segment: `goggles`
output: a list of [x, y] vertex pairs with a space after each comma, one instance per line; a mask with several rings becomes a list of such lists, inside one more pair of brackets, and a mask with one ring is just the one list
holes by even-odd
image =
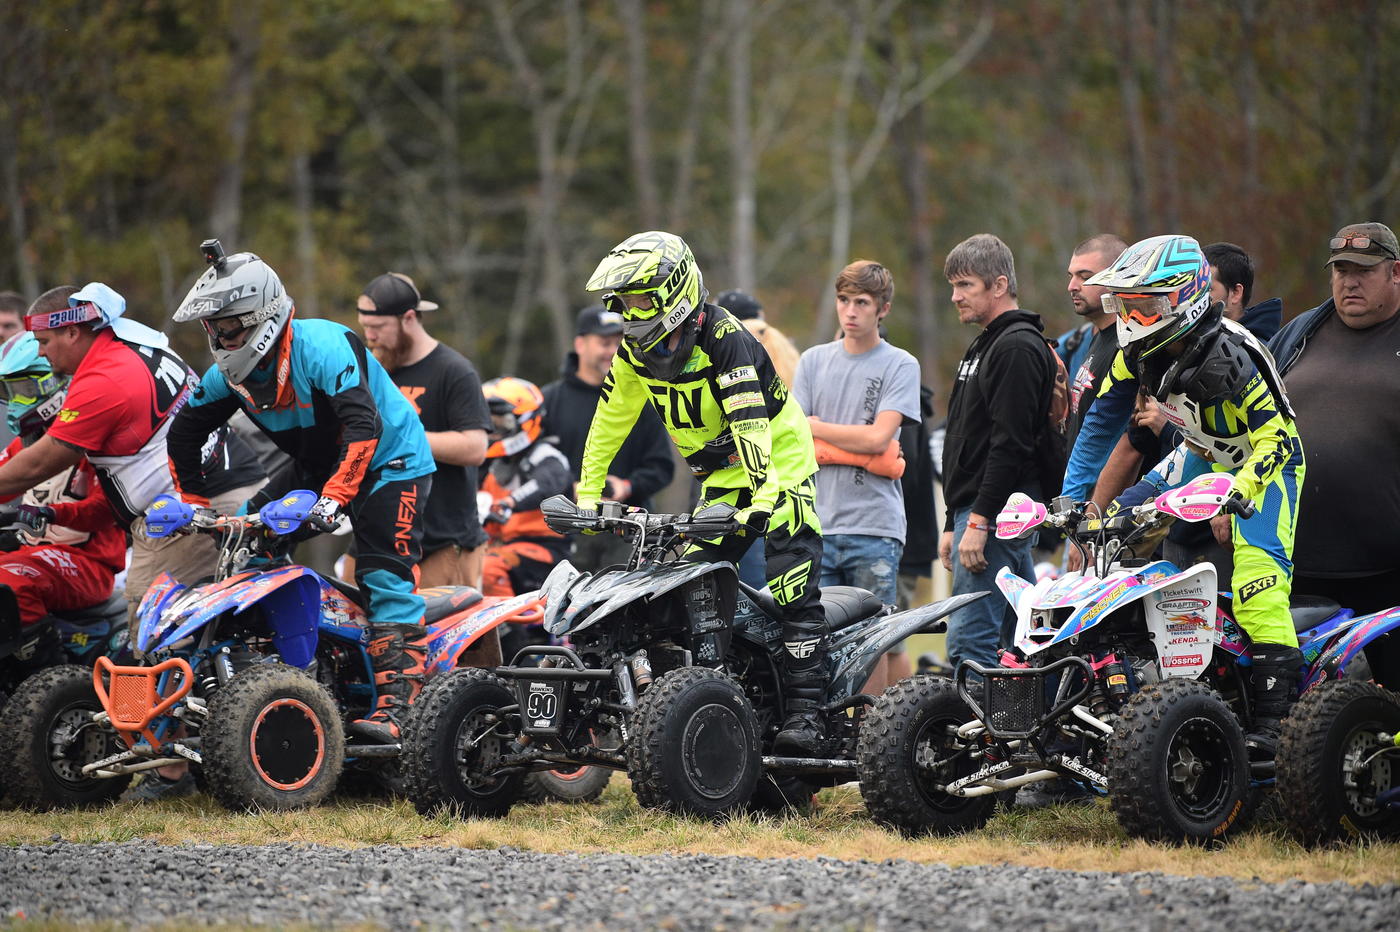
[[1365, 250], [1373, 246], [1379, 249], [1392, 258], [1396, 258], [1395, 254], [1388, 245], [1365, 234], [1350, 234], [1343, 237], [1335, 237], [1329, 240], [1329, 247], [1333, 252], [1346, 248]]
[[82, 302], [75, 305], [38, 314], [28, 315], [24, 318], [26, 330], [33, 331], [56, 329], [71, 325], [100, 320], [102, 316], [98, 306], [90, 302]]
[[36, 375], [20, 375], [0, 378], [0, 400], [20, 405], [32, 404], [52, 394], [59, 388], [58, 378], [53, 371]]
[[1108, 292], [1101, 297], [1104, 311], [1114, 314], [1125, 323], [1133, 323], [1145, 326], [1152, 326], [1159, 323], [1173, 312], [1179, 292], [1143, 294]]
[[202, 320], [203, 324], [212, 342], [238, 341], [251, 327], [242, 323], [242, 318], [232, 317], [215, 320]]
[[620, 315], [626, 320], [647, 319], [655, 315], [661, 309], [654, 293], [621, 293], [611, 292], [603, 296], [603, 303], [606, 310]]

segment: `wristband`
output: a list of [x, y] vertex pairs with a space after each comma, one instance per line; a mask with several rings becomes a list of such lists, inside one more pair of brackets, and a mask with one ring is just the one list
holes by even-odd
[[990, 532], [990, 524], [986, 523], [980, 524], [969, 519], [966, 524], [966, 528], [973, 530], [984, 532]]

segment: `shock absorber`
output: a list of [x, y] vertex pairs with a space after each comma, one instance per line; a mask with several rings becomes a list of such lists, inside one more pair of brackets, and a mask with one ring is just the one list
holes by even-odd
[[1122, 663], [1116, 652], [1111, 651], [1094, 661], [1092, 665], [1097, 677], [1104, 686], [1109, 697], [1117, 704], [1125, 700], [1129, 694], [1128, 679]]

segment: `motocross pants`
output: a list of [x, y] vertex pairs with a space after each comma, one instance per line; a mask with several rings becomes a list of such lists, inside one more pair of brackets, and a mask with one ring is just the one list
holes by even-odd
[[366, 597], [366, 609], [371, 625], [412, 628], [422, 625], [425, 603], [417, 589], [423, 530], [420, 509], [427, 499], [431, 486], [431, 475], [401, 480], [385, 480], [371, 473], [361, 491], [350, 504], [356, 554], [355, 581]]
[[1249, 520], [1234, 516], [1231, 521], [1234, 567], [1231, 583], [1235, 619], [1254, 642], [1296, 647], [1298, 643], [1289, 609], [1293, 572], [1292, 555], [1297, 515], [1298, 494], [1304, 478], [1305, 465], [1300, 463], [1286, 467], [1252, 499], [1256, 512]]
[[110, 568], [66, 546], [52, 545], [25, 545], [14, 551], [0, 554], [0, 585], [9, 586], [18, 606], [21, 625], [34, 624], [51, 612], [85, 608], [103, 602], [112, 595], [114, 574]]
[[[822, 550], [821, 526], [814, 507], [815, 489], [814, 477], [809, 477], [797, 486], [780, 492], [765, 537], [766, 575], [769, 589], [783, 613], [784, 666], [781, 671], [788, 698], [814, 707], [822, 702], [830, 677], [825, 665], [829, 630], [820, 600], [819, 579]], [[691, 544], [685, 552], [686, 558], [738, 562], [753, 541], [749, 536], [735, 535]], [[703, 486], [696, 511], [720, 501], [742, 510], [752, 502], [751, 490]]]

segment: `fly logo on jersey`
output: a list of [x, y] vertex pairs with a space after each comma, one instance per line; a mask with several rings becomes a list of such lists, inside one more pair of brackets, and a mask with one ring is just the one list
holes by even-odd
[[671, 385], [658, 385], [647, 385], [670, 426], [681, 429], [697, 429], [703, 425], [702, 412], [703, 385], [688, 388]]

